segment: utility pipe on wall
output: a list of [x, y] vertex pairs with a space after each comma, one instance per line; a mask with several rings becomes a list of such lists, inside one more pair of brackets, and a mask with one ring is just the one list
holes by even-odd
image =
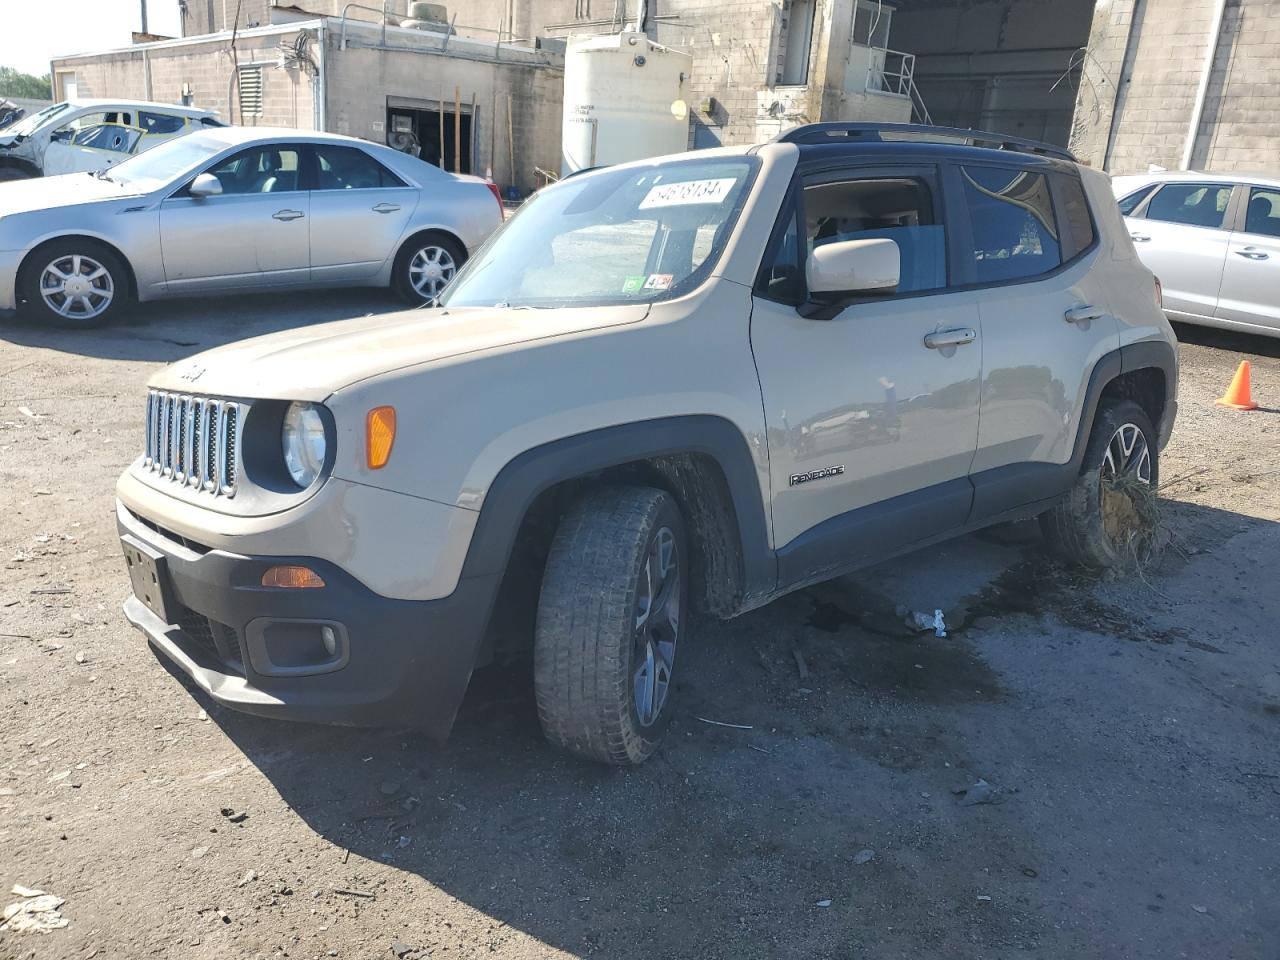
[[1214, 11], [1209, 30], [1203, 64], [1179, 169], [1186, 170], [1190, 168], [1196, 142], [1199, 132], [1213, 66], [1220, 41], [1222, 25], [1227, 0], [1215, 0]]

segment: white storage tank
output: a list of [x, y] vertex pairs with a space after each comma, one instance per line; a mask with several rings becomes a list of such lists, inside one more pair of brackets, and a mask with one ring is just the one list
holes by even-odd
[[684, 98], [685, 84], [692, 70], [692, 56], [653, 42], [644, 33], [627, 31], [620, 34], [598, 36], [571, 41], [565, 53], [562, 175], [587, 168], [685, 151], [688, 143], [688, 108]]

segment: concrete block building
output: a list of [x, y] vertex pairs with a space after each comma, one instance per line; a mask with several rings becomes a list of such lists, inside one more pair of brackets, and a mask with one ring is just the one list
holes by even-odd
[[1280, 0], [1098, 0], [1092, 19], [1087, 58], [1082, 62], [1071, 146], [1079, 156], [1112, 173], [1142, 172], [1152, 164], [1171, 169], [1277, 171], [1280, 167]]

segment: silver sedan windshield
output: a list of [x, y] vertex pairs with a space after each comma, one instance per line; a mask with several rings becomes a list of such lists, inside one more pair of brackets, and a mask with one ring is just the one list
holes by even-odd
[[518, 306], [541, 307], [601, 305], [668, 299], [693, 289], [711, 272], [744, 201], [756, 162], [748, 156], [702, 160], [685, 160], [599, 171], [567, 180], [536, 195], [467, 266], [442, 298], [443, 306]]
[[110, 178], [123, 184], [146, 187], [158, 187], [195, 168], [225, 149], [228, 145], [220, 140], [208, 139], [196, 134], [169, 141], [132, 158], [110, 169]]

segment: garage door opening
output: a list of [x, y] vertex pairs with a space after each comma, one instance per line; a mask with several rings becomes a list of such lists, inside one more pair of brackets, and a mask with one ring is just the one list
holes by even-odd
[[432, 109], [395, 105], [389, 105], [387, 111], [387, 144], [451, 172], [467, 174], [473, 173], [473, 115], [465, 105], [460, 112], [447, 103], [442, 110], [437, 102]]

